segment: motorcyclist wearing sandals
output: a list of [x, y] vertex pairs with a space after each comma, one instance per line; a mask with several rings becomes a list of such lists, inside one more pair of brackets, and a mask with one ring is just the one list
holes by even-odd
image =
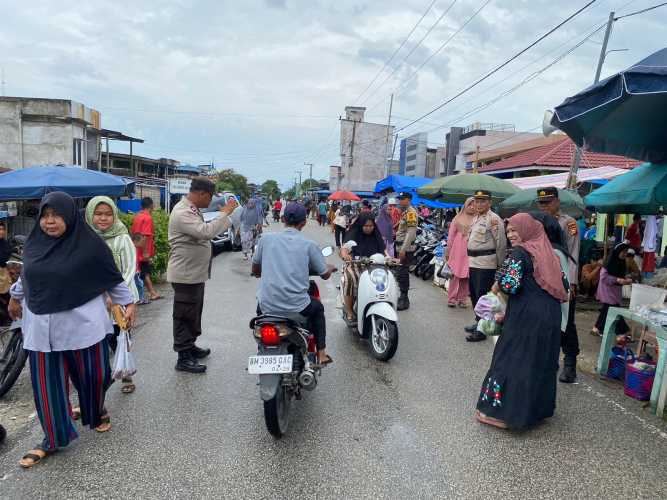
[[335, 266], [327, 264], [317, 244], [304, 236], [301, 232], [307, 221], [307, 210], [301, 203], [291, 202], [284, 208], [283, 219], [285, 231], [267, 234], [260, 240], [252, 260], [252, 274], [261, 278], [260, 285], [257, 293], [258, 305], [258, 314], [285, 313], [299, 313], [309, 319], [309, 329], [315, 337], [319, 364], [327, 364], [333, 361], [326, 351], [326, 328], [324, 308], [321, 302], [309, 296], [310, 275], [315, 274], [326, 280], [336, 270]]

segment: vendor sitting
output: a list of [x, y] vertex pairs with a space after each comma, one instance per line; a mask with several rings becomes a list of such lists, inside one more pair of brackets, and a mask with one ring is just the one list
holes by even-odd
[[[349, 321], [354, 321], [354, 301], [357, 294], [357, 290], [359, 275], [359, 267], [352, 262], [353, 258], [369, 257], [375, 254], [386, 254], [386, 249], [384, 241], [374, 221], [372, 214], [368, 213], [361, 213], [355, 222], [346, 233], [345, 242], [341, 249], [341, 256], [346, 263], [344, 270], [344, 284], [343, 293], [345, 313]], [[352, 241], [356, 245], [351, 245]]]

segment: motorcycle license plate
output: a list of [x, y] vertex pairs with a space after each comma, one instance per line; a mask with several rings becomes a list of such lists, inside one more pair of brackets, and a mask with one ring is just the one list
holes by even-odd
[[293, 355], [274, 355], [272, 356], [250, 356], [248, 363], [248, 374], [264, 374], [287, 373], [292, 372]]

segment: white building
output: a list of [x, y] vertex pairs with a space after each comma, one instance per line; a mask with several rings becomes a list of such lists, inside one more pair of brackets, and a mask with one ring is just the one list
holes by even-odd
[[346, 117], [341, 119], [341, 130], [340, 143], [341, 165], [340, 170], [330, 169], [330, 176], [335, 174], [335, 178], [330, 178], [330, 189], [333, 191], [337, 189], [353, 191], [373, 191], [376, 182], [385, 177], [388, 156], [391, 152], [394, 127], [380, 124], [364, 122], [365, 107], [345, 107]]
[[100, 156], [100, 113], [77, 102], [69, 100], [13, 97], [0, 97], [0, 166], [13, 169], [48, 164], [78, 165], [83, 167], [97, 168]]
[[425, 177], [427, 169], [427, 153], [428, 133], [422, 132], [413, 135], [401, 140], [399, 154], [402, 174], [407, 176], [420, 177]]

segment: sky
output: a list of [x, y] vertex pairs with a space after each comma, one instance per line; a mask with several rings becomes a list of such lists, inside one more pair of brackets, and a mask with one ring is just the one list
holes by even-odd
[[[658, 4], [660, 0], [597, 0], [581, 14], [501, 70], [427, 118], [405, 128], [411, 122], [462, 91], [585, 5], [588, 0], [335, 0], [185, 0], [88, 2], [66, 0], [18, 2], [0, 0], [3, 24], [0, 34], [0, 66], [4, 71], [4, 95], [73, 99], [102, 112], [102, 126], [144, 139], [146, 144], [134, 146], [135, 154], [236, 169], [254, 183], [275, 178], [284, 188], [292, 184], [300, 169], [305, 180], [309, 163], [313, 163], [313, 177], [327, 179], [329, 165], [340, 165], [339, 118], [347, 105], [367, 106], [366, 120], [386, 124], [391, 93], [395, 95], [392, 117], [401, 137], [429, 131], [429, 145], [442, 144], [449, 127], [481, 122], [513, 124], [519, 132], [539, 128], [544, 112], [592, 83], [609, 12], [615, 10], [617, 17]], [[667, 7], [616, 21], [602, 73], [603, 78], [623, 69], [664, 47]], [[118, 143], [113, 150], [127, 153], [126, 143]]]

